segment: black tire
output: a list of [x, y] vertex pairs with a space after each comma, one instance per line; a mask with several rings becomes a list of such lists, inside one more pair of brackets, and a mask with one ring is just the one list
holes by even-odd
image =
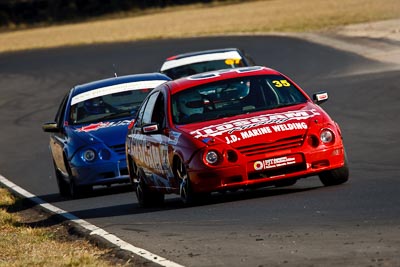
[[68, 184], [69, 196], [75, 199], [78, 198], [80, 198], [88, 195], [92, 190], [93, 189], [92, 186], [88, 185], [84, 185], [78, 186], [72, 176], [71, 173], [71, 172], [69, 165], [67, 169], [69, 176], [69, 182]]
[[343, 167], [323, 172], [319, 174], [319, 176], [320, 180], [324, 186], [329, 186], [338, 185], [347, 182], [349, 178], [349, 170], [346, 155], [345, 157], [345, 162]]
[[180, 195], [182, 201], [186, 206], [190, 206], [204, 201], [208, 198], [210, 194], [208, 193], [195, 193], [192, 189], [190, 178], [188, 174], [185, 166], [181, 160], [179, 160], [175, 166], [175, 174], [178, 179], [180, 183], [179, 195]]
[[77, 199], [75, 198], [80, 198], [88, 195], [92, 190], [92, 186], [84, 185], [86, 186], [78, 186], [73, 179], [70, 179], [69, 186], [69, 193], [72, 198]]
[[57, 168], [55, 166], [55, 170], [56, 176], [57, 184], [59, 192], [59, 193], [62, 197], [66, 197], [70, 196], [70, 192], [68, 183], [65, 181], [63, 176]]
[[69, 195], [73, 198], [77, 198], [81, 195], [80, 192], [79, 188], [72, 179], [70, 179], [69, 184]]
[[73, 198], [77, 198], [81, 196], [81, 192], [80, 187], [76, 185], [75, 181], [73, 179], [72, 172], [69, 164], [67, 160], [65, 155], [64, 154], [64, 159], [66, 170], [68, 174], [68, 184], [69, 196]]
[[136, 190], [136, 185], [135, 181], [137, 178], [138, 177], [136, 164], [135, 164], [132, 159], [128, 154], [127, 158], [128, 168], [128, 172], [131, 185], [134, 190]]
[[136, 186], [136, 195], [138, 202], [139, 206], [143, 208], [158, 206], [161, 206], [164, 202], [165, 195], [162, 193], [149, 190], [149, 189], [145, 183], [143, 177], [144, 174], [142, 170], [138, 171], [138, 179], [139, 181]]

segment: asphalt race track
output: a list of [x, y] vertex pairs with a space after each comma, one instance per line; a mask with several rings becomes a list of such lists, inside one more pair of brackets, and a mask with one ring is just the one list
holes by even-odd
[[[400, 140], [400, 90], [400, 71], [385, 71], [385, 65], [353, 54], [289, 37], [267, 36], [243, 37], [238, 36], [172, 40], [89, 46], [13, 53], [0, 55], [0, 174], [16, 184], [44, 200], [100, 227], [126, 241], [184, 266], [400, 266]], [[128, 186], [99, 188], [89, 197], [76, 200], [61, 198], [58, 193], [48, 146], [48, 134], [41, 131], [42, 123], [53, 120], [61, 98], [75, 84], [113, 76], [115, 64], [118, 75], [156, 71], [165, 58], [176, 53], [224, 47], [240, 47], [249, 52], [257, 63], [277, 69], [290, 76], [310, 94], [320, 90], [329, 91], [330, 99], [323, 106], [341, 126], [348, 155], [351, 175], [348, 183], [333, 187], [323, 187], [317, 176], [301, 180], [293, 186], [214, 195], [206, 205], [184, 208], [177, 196], [169, 196], [164, 207], [157, 209], [139, 209], [133, 190]]]

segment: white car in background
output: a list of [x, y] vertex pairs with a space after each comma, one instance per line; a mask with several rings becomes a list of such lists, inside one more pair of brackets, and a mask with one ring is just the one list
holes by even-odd
[[168, 76], [172, 79], [176, 79], [200, 73], [222, 69], [251, 66], [254, 66], [255, 64], [251, 57], [242, 50], [237, 48], [224, 48], [222, 49], [206, 50], [175, 55], [166, 59], [159, 71], [160, 72]]

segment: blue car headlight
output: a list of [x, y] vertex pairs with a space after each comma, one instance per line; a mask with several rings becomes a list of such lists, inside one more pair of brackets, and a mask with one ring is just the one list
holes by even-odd
[[84, 150], [82, 154], [82, 159], [87, 162], [91, 162], [95, 160], [96, 158], [96, 152], [92, 149], [86, 149], [88, 150]]

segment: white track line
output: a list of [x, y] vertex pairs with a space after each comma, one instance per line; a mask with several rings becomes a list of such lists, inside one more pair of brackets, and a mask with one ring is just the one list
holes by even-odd
[[4, 176], [0, 175], [0, 182], [6, 187], [10, 189], [21, 196], [27, 198], [36, 203], [43, 208], [53, 213], [57, 214], [78, 225], [89, 231], [89, 235], [97, 235], [103, 238], [112, 244], [123, 250], [128, 251], [146, 259], [150, 261], [166, 267], [183, 267], [183, 266], [152, 253], [146, 250], [132, 245], [96, 226], [71, 214], [48, 203], [27, 191], [8, 180]]

